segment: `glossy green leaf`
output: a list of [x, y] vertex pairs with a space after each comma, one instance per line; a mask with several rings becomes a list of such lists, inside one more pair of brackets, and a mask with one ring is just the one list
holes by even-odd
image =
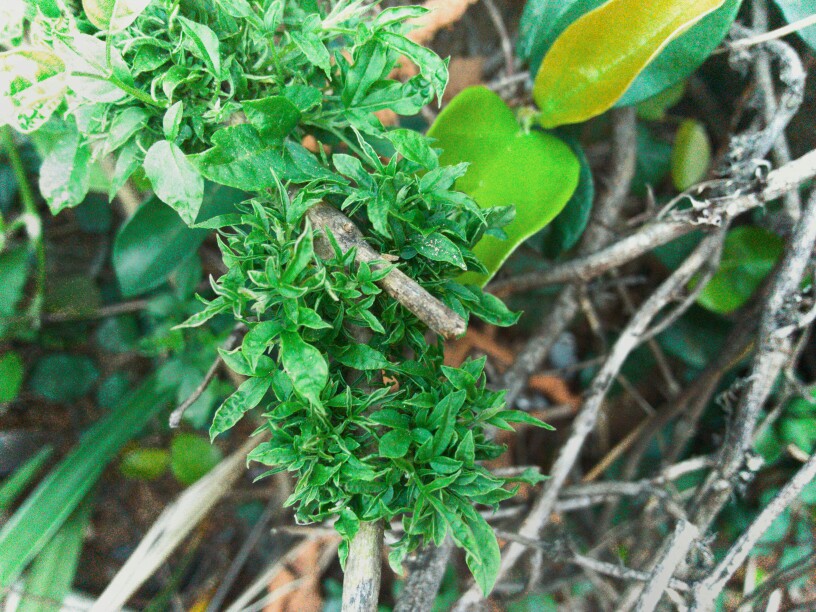
[[695, 72], [720, 44], [728, 33], [738, 13], [743, 0], [726, 0], [718, 9], [707, 15], [687, 31], [671, 42], [646, 67], [629, 87], [626, 92], [616, 104], [618, 106], [637, 104], [682, 81]]
[[204, 190], [204, 179], [175, 143], [164, 140], [154, 143], [147, 152], [144, 161], [144, 170], [158, 198], [173, 208], [188, 225], [192, 225], [195, 221], [203, 200]]
[[70, 131], [63, 134], [44, 159], [40, 170], [39, 183], [40, 192], [46, 200], [52, 213], [56, 215], [64, 209], [74, 207], [81, 203], [87, 194], [90, 186], [90, 149], [82, 140], [77, 130], [74, 126]]
[[147, 7], [152, 0], [82, 0], [82, 7], [89, 21], [100, 30], [112, 32], [118, 32], [130, 26]]
[[393, 458], [399, 458], [404, 457], [407, 453], [411, 443], [411, 438], [410, 433], [404, 430], [392, 430], [382, 436], [379, 442], [379, 454], [384, 457]]
[[245, 413], [254, 408], [259, 404], [270, 387], [272, 382], [272, 376], [253, 376], [243, 382], [233, 394], [229, 396], [217, 410], [210, 428], [209, 433], [211, 440], [221, 433], [231, 428], [243, 417]]
[[432, 170], [438, 166], [438, 159], [428, 143], [427, 139], [417, 132], [413, 130], [405, 129], [398, 129], [388, 132], [387, 136], [389, 140], [394, 146], [397, 152], [407, 159], [420, 165], [427, 170]]
[[10, 587], [28, 564], [57, 532], [95, 483], [107, 465], [127, 441], [139, 433], [158, 412], [167, 407], [174, 390], [158, 385], [156, 377], [151, 377], [137, 390], [88, 430], [77, 445], [46, 477], [0, 530], [0, 587]]
[[549, 128], [564, 124], [581, 122], [600, 114], [614, 105], [641, 72], [669, 42], [706, 15], [722, 5], [724, 0], [657, 0], [647, 3], [636, 0], [611, 0], [572, 23], [556, 40], [545, 56], [535, 80], [533, 96], [541, 111], [540, 121], [543, 126]]
[[685, 120], [679, 125], [671, 155], [671, 174], [673, 183], [676, 189], [683, 191], [703, 180], [707, 175], [711, 162], [711, 144], [703, 124], [695, 120]]
[[167, 450], [160, 448], [139, 448], [128, 451], [123, 455], [119, 465], [119, 469], [123, 476], [129, 479], [145, 481], [151, 481], [160, 478], [166, 471], [169, 465], [170, 458]]
[[185, 34], [191, 42], [189, 46], [192, 53], [204, 61], [212, 75], [217, 78], [220, 78], [221, 70], [220, 45], [217, 35], [208, 26], [190, 20], [181, 16], [177, 18], [181, 24]]
[[223, 459], [223, 454], [218, 447], [211, 444], [206, 438], [190, 433], [184, 433], [176, 436], [171, 443], [171, 471], [179, 482], [189, 486], [205, 475]]
[[381, 352], [365, 344], [357, 344], [344, 347], [341, 351], [334, 355], [335, 359], [340, 363], [347, 367], [357, 370], [379, 370], [391, 368], [392, 365]]
[[284, 96], [272, 96], [266, 98], [244, 101], [242, 107], [250, 124], [256, 128], [262, 137], [277, 140], [281, 140], [289, 134], [297, 125], [301, 117], [301, 112], [295, 104]]
[[[141, 205], [134, 215], [120, 228], [115, 240], [113, 250], [113, 266], [123, 295], [127, 297], [143, 294], [163, 284], [174, 270], [195, 253], [208, 234], [208, 230], [188, 228], [173, 210], [155, 198], [151, 198]], [[199, 217], [206, 218], [231, 212], [235, 204], [243, 199], [242, 193], [225, 187], [208, 185]]]
[[297, 393], [316, 405], [320, 403], [320, 394], [328, 380], [328, 365], [323, 355], [313, 346], [303, 341], [298, 334], [284, 331], [281, 335], [281, 358], [284, 369], [289, 376]]
[[470, 164], [466, 174], [456, 181], [456, 187], [471, 196], [482, 207], [515, 205], [515, 218], [505, 229], [507, 241], [486, 234], [476, 246], [474, 252], [488, 269], [488, 275], [466, 273], [461, 281], [483, 285], [495, 274], [510, 254], [526, 239], [547, 225], [563, 208], [577, 187], [580, 173], [580, 163], [568, 145], [554, 136], [535, 131], [525, 134], [520, 128], [513, 113], [497, 95], [484, 87], [473, 87], [465, 90], [453, 99], [440, 114], [427, 135], [437, 139], [436, 145], [444, 150], [439, 162], [450, 165], [466, 162]]
[[[811, 16], [816, 12], [816, 7], [812, 0], [774, 0], [788, 23], [792, 23]], [[816, 52], [816, 25], [812, 25], [808, 27], [798, 30], [797, 34]]]
[[591, 167], [582, 148], [577, 140], [564, 139], [575, 154], [580, 164], [580, 173], [577, 187], [564, 208], [543, 231], [542, 252], [546, 257], [553, 258], [573, 247], [578, 242], [586, 227], [590, 217], [595, 194], [595, 190]]
[[21, 495], [39, 473], [50, 458], [53, 453], [54, 449], [51, 445], [46, 445], [39, 450], [35, 455], [28, 459], [0, 484], [0, 516], [4, 515], [15, 502], [17, 498]]
[[79, 355], [59, 354], [51, 354], [43, 357], [36, 362], [32, 371], [28, 384], [37, 395], [54, 402], [73, 402], [89, 392], [99, 377], [99, 372], [93, 361], [88, 357]]
[[24, 592], [16, 612], [52, 612], [55, 608], [55, 602], [62, 602], [69, 592], [74, 581], [84, 542], [94, 506], [94, 493], [89, 493], [63, 524], [35, 559], [25, 579]]
[[779, 236], [761, 228], [752, 226], [743, 226], [731, 230], [726, 237], [720, 267], [698, 297], [698, 304], [717, 313], [727, 314], [736, 310], [747, 302], [771, 270], [781, 255], [784, 247], [783, 241]]
[[0, 355], [0, 405], [14, 400], [17, 396], [22, 383], [24, 372], [23, 362], [19, 354], [14, 351], [9, 351]]

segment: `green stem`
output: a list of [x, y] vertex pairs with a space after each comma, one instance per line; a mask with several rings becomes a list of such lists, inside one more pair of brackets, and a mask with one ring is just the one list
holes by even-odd
[[15, 143], [12, 131], [9, 126], [4, 126], [1, 133], [2, 143], [7, 152], [20, 192], [24, 211], [29, 219], [25, 224], [29, 239], [34, 249], [37, 263], [36, 292], [30, 312], [39, 320], [39, 310], [44, 293], [46, 270], [46, 260], [44, 243], [42, 237], [42, 222], [37, 206], [35, 193], [28, 179], [24, 165], [18, 149]]

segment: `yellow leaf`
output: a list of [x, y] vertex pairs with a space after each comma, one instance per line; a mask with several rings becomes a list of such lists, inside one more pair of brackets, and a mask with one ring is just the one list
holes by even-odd
[[611, 0], [572, 23], [556, 40], [544, 59], [535, 81], [533, 95], [541, 111], [541, 124], [547, 128], [583, 121], [600, 114], [612, 107], [638, 75], [666, 45], [699, 20], [722, 5], [724, 0]]

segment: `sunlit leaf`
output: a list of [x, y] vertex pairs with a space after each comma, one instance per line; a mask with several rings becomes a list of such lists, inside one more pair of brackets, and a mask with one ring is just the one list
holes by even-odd
[[67, 88], [67, 76], [63, 62], [58, 56], [49, 50], [35, 49], [29, 50], [18, 49], [0, 53], [0, 125], [5, 124], [11, 125], [17, 131], [27, 133], [35, 131], [47, 121], [64, 99]]

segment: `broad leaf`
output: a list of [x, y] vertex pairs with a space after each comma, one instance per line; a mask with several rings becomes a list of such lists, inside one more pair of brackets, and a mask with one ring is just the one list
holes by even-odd
[[296, 392], [314, 404], [320, 404], [320, 394], [328, 380], [328, 365], [325, 359], [318, 349], [302, 340], [300, 336], [291, 332], [283, 332], [281, 336], [281, 358], [283, 366], [291, 381]]
[[123, 30], [132, 24], [147, 7], [152, 0], [82, 0], [82, 7], [89, 21], [100, 30], [114, 32]]
[[178, 17], [184, 32], [188, 39], [192, 43], [189, 47], [192, 53], [204, 61], [211, 74], [219, 80], [221, 72], [220, 55], [220, 45], [217, 35], [206, 25], [194, 22], [184, 17]]
[[[120, 228], [115, 240], [113, 250], [113, 265], [120, 288], [124, 296], [129, 297], [145, 293], [163, 284], [171, 274], [197, 250], [208, 234], [208, 230], [188, 228], [175, 212], [156, 198], [151, 198], [141, 205], [134, 215]], [[231, 212], [235, 204], [243, 199], [243, 195], [235, 190], [223, 187], [208, 185], [206, 189], [200, 217], [206, 218]]]
[[258, 131], [262, 137], [275, 140], [281, 140], [289, 134], [297, 125], [301, 117], [301, 113], [297, 106], [287, 98], [282, 96], [272, 96], [266, 98], [244, 101], [242, 107], [249, 121]]
[[216, 412], [209, 433], [211, 440], [221, 433], [230, 429], [241, 419], [246, 412], [254, 408], [259, 404], [270, 387], [272, 382], [272, 376], [259, 376], [250, 378], [240, 385], [236, 391], [226, 399]]
[[46, 200], [53, 215], [55, 215], [67, 208], [71, 208], [80, 204], [88, 193], [90, 182], [90, 149], [83, 141], [77, 129], [73, 126], [72, 129], [64, 133], [45, 157], [40, 170], [39, 184], [40, 192]]
[[379, 454], [384, 457], [393, 458], [399, 458], [404, 457], [407, 453], [411, 443], [411, 437], [409, 432], [404, 430], [392, 430], [382, 436], [379, 442]]
[[164, 202], [174, 209], [188, 225], [192, 225], [195, 221], [203, 200], [204, 188], [204, 179], [190, 162], [179, 147], [175, 144], [166, 140], [162, 140], [153, 144], [146, 154], [144, 161], [144, 170], [157, 196]]
[[211, 470], [224, 458], [220, 449], [208, 442], [206, 438], [190, 433], [183, 433], [176, 436], [171, 442], [170, 461], [170, 467], [173, 474], [180, 483], [186, 485], [191, 485]]
[[96, 382], [99, 376], [99, 372], [93, 361], [85, 356], [65, 354], [52, 354], [41, 358], [35, 365], [28, 383], [31, 388], [37, 395], [51, 401], [68, 403], [73, 402], [88, 393]]
[[27, 50], [18, 49], [0, 53], [0, 125], [9, 124], [17, 131], [27, 133], [35, 131], [47, 121], [63, 100], [67, 89], [67, 77], [64, 64], [58, 56], [47, 50]]
[[568, 145], [554, 136], [535, 131], [525, 134], [520, 128], [513, 113], [496, 94], [483, 87], [465, 89], [442, 111], [428, 133], [443, 151], [439, 161], [443, 164], [471, 163], [467, 173], [456, 181], [456, 187], [471, 196], [482, 207], [515, 205], [515, 218], [504, 230], [508, 237], [506, 241], [486, 234], [476, 246], [474, 252], [488, 269], [488, 275], [466, 273], [461, 281], [484, 285], [497, 271], [519, 244], [548, 224], [564, 207], [578, 184], [580, 164]]
[[731, 230], [726, 237], [720, 267], [698, 297], [698, 303], [705, 308], [721, 314], [728, 314], [736, 310], [747, 302], [769, 273], [783, 252], [784, 242], [779, 236], [761, 228], [752, 226], [743, 226]]
[[611, 0], [576, 20], [559, 36], [546, 54], [535, 80], [533, 95], [542, 113], [540, 118], [542, 125], [549, 128], [564, 124], [581, 122], [599, 114], [610, 108], [620, 98], [642, 70], [653, 60], [668, 43], [706, 15], [721, 6], [725, 0], [657, 0], [647, 3], [636, 0]]

